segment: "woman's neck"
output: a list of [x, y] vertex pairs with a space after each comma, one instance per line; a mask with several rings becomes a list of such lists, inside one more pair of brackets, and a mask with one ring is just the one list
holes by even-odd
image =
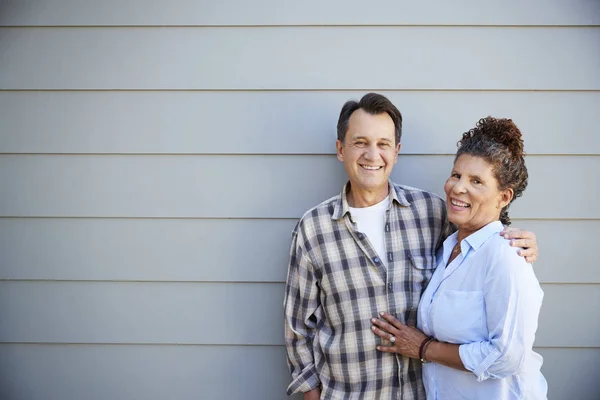
[[497, 219], [491, 220], [484, 224], [475, 228], [467, 226], [458, 226], [458, 235], [457, 237], [459, 245], [462, 241], [464, 239], [476, 232], [482, 228], [490, 224], [499, 220], [499, 218]]

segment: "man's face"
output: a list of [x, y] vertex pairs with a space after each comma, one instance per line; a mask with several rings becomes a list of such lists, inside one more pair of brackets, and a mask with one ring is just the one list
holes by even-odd
[[343, 162], [350, 181], [352, 191], [376, 192], [382, 190], [387, 191], [389, 177], [396, 162], [401, 145], [395, 143], [395, 126], [390, 116], [386, 113], [372, 115], [358, 108], [350, 117], [347, 131], [343, 144], [339, 139], [336, 143], [338, 159]]

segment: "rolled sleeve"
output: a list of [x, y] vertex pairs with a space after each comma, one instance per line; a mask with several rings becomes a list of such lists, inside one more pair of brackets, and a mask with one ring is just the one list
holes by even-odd
[[501, 355], [500, 351], [493, 348], [489, 349], [490, 346], [486, 343], [477, 342], [459, 346], [459, 355], [466, 369], [472, 372], [476, 377], [478, 381], [482, 381], [491, 377], [488, 371], [492, 365], [496, 362]]
[[287, 396], [300, 393], [304, 393], [316, 388], [319, 387], [320, 383], [314, 364], [304, 369], [301, 373], [294, 377], [287, 389]]

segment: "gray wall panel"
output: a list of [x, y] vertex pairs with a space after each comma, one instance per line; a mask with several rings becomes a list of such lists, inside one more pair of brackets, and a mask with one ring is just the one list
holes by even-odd
[[264, 283], [250, 284], [182, 283], [56, 282], [0, 282], [0, 342], [121, 343], [218, 344], [283, 344], [283, 310], [284, 284]]
[[511, 116], [524, 132], [531, 180], [528, 190], [511, 211], [515, 225], [537, 232], [541, 253], [535, 269], [546, 293], [536, 343], [545, 359], [543, 370], [550, 384], [549, 399], [597, 399], [600, 392], [600, 272], [592, 256], [600, 226], [599, 196], [600, 142], [595, 127], [600, 101], [600, 2], [594, 0], [527, 2], [493, 0], [484, 4], [470, 0], [421, 2], [387, 0], [376, 3], [353, 0], [282, 2], [275, 0], [240, 1], [138, 0], [96, 2], [69, 0], [0, 0], [0, 399], [20, 400], [109, 399], [284, 399], [289, 378], [282, 341], [282, 304], [290, 231], [303, 211], [340, 190], [346, 174], [332, 155], [335, 123], [343, 101], [370, 91], [384, 91], [399, 107], [405, 116], [403, 152], [392, 179], [441, 193], [458, 137], [482, 115]]
[[[286, 277], [289, 245], [296, 219], [100, 219], [10, 218], [0, 220], [0, 279], [71, 280], [217, 281], [284, 282]], [[512, 226], [535, 231], [540, 247], [540, 258], [534, 267], [540, 282], [600, 283], [600, 269], [588, 267], [596, 262], [591, 250], [595, 247], [600, 226], [600, 220], [578, 221], [547, 221], [515, 220]]]
[[[249, 399], [281, 400], [286, 399], [284, 392], [290, 379], [285, 362], [285, 350], [279, 346], [224, 347], [220, 346], [118, 346], [1, 344], [0, 349], [0, 397], [13, 400], [58, 400], [83, 398], [91, 400], [103, 400], [114, 397], [123, 400], [144, 398], [149, 400], [207, 398], [218, 400]], [[548, 399], [596, 400], [600, 389], [600, 349], [594, 348], [569, 349], [565, 348], [535, 348], [544, 358], [543, 372], [549, 384]], [[223, 380], [237, 384], [214, 385]]]
[[[230, 344], [274, 345], [283, 343], [283, 330], [282, 325], [284, 284], [275, 283], [134, 283], [104, 282], [38, 282], [8, 281], [0, 283], [0, 342], [111, 343]], [[559, 347], [600, 347], [600, 320], [596, 317], [600, 302], [600, 285], [543, 284], [545, 295], [536, 339], [536, 346]], [[555, 315], [569, 316], [568, 323]], [[573, 329], [572, 326], [585, 326], [586, 329]]]
[[[0, 216], [189, 217], [219, 217], [298, 218], [309, 208], [340, 191], [346, 179], [342, 164], [332, 156], [96, 156], [4, 155], [0, 157], [0, 184], [4, 189], [0, 202]], [[530, 176], [530, 184], [523, 198], [516, 200], [510, 215], [516, 218], [600, 218], [596, 200], [599, 186], [589, 184], [597, 180], [596, 173], [600, 168], [600, 157], [594, 156], [562, 157], [532, 156], [527, 159]], [[451, 168], [453, 156], [409, 156], [401, 156], [392, 177], [395, 181], [440, 193]], [[573, 197], [557, 196], [557, 185], [566, 183], [577, 192]]]
[[596, 348], [575, 348], [571, 349], [561, 348], [540, 348], [535, 350], [540, 353], [544, 358], [544, 363], [542, 367], [542, 372], [548, 382], [548, 400], [555, 400], [574, 399], [581, 400], [597, 400], [600, 392], [600, 381], [598, 378], [600, 375], [600, 349]]
[[[190, 153], [331, 154], [335, 153], [336, 123], [341, 106], [347, 99], [360, 97], [366, 92], [198, 92], [194, 91], [156, 92], [118, 92], [0, 92], [0, 117], [3, 127], [0, 131], [0, 151], [23, 153]], [[523, 132], [528, 154], [600, 154], [600, 139], [593, 128], [597, 112], [600, 108], [600, 92], [411, 92], [384, 91], [404, 115], [403, 154], [453, 154], [461, 133], [471, 128], [480, 117], [490, 115], [513, 118]], [[566, 132], [577, 132], [575, 140]]]
[[316, 0], [282, 3], [276, 0], [260, 0], [245, 4], [235, 0], [223, 0], [216, 2], [185, 0], [171, 1], [152, 1], [150, 6], [143, 0], [84, 2], [73, 0], [9, 0], [0, 16], [0, 24], [13, 26], [26, 25], [206, 25], [323, 24], [441, 24], [493, 25], [546, 24], [570, 25], [600, 24], [600, 7], [592, 0], [572, 0], [568, 2], [557, 0], [546, 0], [543, 8], [535, 3], [523, 3], [516, 0], [504, 1], [493, 0], [483, 3], [465, 0], [449, 3], [443, 0], [429, 1], [423, 4], [410, 1], [376, 1], [368, 4], [356, 0], [350, 1], [339, 0], [323, 2]]
[[[224, 347], [220, 346], [134, 346], [44, 345], [2, 344], [0, 348], [0, 397], [13, 400], [58, 400], [84, 398], [91, 400], [104, 400], [108, 398], [161, 400], [168, 398], [173, 400], [195, 398], [205, 395], [214, 400], [249, 399], [281, 400], [286, 399], [284, 392], [290, 379], [285, 362], [285, 350], [279, 346]], [[600, 389], [600, 349], [594, 348], [569, 349], [565, 348], [535, 348], [544, 358], [543, 372], [549, 384], [549, 400], [559, 399], [596, 400]], [[214, 385], [224, 379], [240, 384]]]
[[596, 264], [596, 255], [594, 250], [597, 246], [600, 229], [600, 220], [539, 221], [521, 220], [514, 220], [513, 226], [529, 230], [535, 232], [538, 241], [540, 254], [539, 261], [534, 264], [536, 275], [541, 282], [568, 283], [600, 283], [600, 268], [589, 267]]
[[0, 398], [14, 400], [105, 400], [109, 399], [128, 400], [187, 400], [192, 399], [215, 400], [242, 400], [259, 399], [270, 400], [299, 399], [286, 397], [285, 391], [290, 379], [286, 364], [284, 348], [279, 346], [141, 346], [37, 345], [4, 345], [0, 346]]
[[[597, 315], [600, 308], [600, 285], [584, 284], [577, 285], [563, 284], [543, 284], [544, 298], [539, 319], [539, 325], [536, 335], [536, 345], [552, 347], [557, 346], [582, 347], [600, 347], [600, 339], [598, 333], [600, 329], [600, 320]], [[577, 329], [572, 327], [585, 327], [585, 329]], [[556, 316], [563, 316], [561, 319]]]
[[[7, 89], [352, 89], [380, 88], [397, 89], [529, 89], [600, 90], [600, 54], [597, 50], [600, 28], [519, 28], [367, 27], [303, 27], [233, 28], [109, 28], [3, 28], [0, 43], [3, 60], [0, 88]], [[494, 55], [483, 57], [479, 49], [494, 49]], [[498, 66], [499, 57], [510, 61]]]
[[0, 279], [64, 279], [87, 280], [217, 281], [285, 281], [291, 233], [297, 220], [246, 220], [215, 219], [201, 220], [83, 219], [2, 219], [0, 223], [0, 252], [2, 259], [0, 266]]

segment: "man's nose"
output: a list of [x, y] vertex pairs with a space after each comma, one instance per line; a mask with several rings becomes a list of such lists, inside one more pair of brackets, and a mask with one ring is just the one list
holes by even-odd
[[367, 160], [377, 160], [379, 156], [379, 152], [377, 147], [373, 146], [370, 146], [366, 148], [364, 156]]

